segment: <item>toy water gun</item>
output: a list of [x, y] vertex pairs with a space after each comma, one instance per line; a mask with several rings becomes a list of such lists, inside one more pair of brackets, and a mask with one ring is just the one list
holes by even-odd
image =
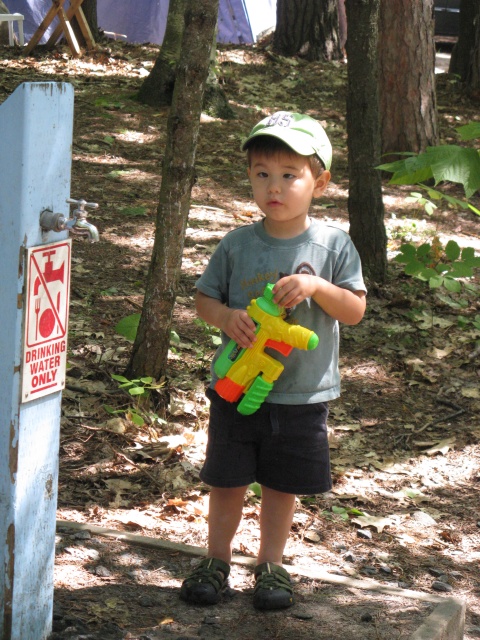
[[244, 394], [243, 398], [236, 409], [243, 415], [250, 415], [257, 411], [266, 398], [284, 369], [284, 365], [263, 350], [268, 346], [285, 356], [289, 355], [294, 347], [303, 350], [314, 350], [320, 341], [314, 332], [301, 326], [289, 324], [285, 320], [285, 310], [273, 302], [273, 284], [267, 284], [262, 297], [252, 300], [247, 309], [248, 314], [256, 324], [256, 340], [252, 347], [246, 349], [239, 346], [234, 340], [230, 341], [214, 364], [214, 370], [219, 379], [215, 385], [215, 391], [224, 399], [230, 402], [236, 402]]

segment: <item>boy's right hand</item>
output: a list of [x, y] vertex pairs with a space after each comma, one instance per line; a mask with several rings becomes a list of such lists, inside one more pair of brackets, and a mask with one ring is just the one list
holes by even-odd
[[221, 329], [242, 348], [250, 348], [256, 340], [256, 325], [244, 309], [233, 309], [227, 308], [223, 325]]

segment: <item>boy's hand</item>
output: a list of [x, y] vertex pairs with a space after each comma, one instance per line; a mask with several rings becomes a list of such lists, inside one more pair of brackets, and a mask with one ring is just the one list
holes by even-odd
[[256, 340], [256, 325], [245, 310], [237, 309], [228, 309], [223, 325], [221, 329], [242, 348], [250, 348]]
[[307, 298], [311, 298], [331, 317], [345, 324], [354, 325], [361, 321], [365, 311], [366, 302], [364, 290], [351, 291], [335, 285], [320, 277], [304, 274], [294, 274], [280, 279], [275, 285], [273, 289], [275, 303], [286, 308], [290, 308], [299, 304]]
[[278, 305], [286, 308], [290, 308], [299, 304], [308, 297], [313, 297], [316, 291], [318, 278], [307, 274], [296, 274], [283, 277], [277, 281], [273, 289], [274, 297], [274, 302]]

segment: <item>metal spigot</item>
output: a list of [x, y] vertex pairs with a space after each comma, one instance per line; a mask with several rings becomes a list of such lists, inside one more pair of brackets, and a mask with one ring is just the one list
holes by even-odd
[[93, 242], [99, 241], [99, 233], [96, 227], [86, 220], [88, 214], [86, 209], [98, 209], [99, 205], [96, 203], [90, 203], [82, 199], [78, 200], [71, 199], [67, 199], [66, 203], [77, 205], [72, 214], [72, 217], [67, 219], [63, 214], [55, 213], [48, 209], [43, 211], [40, 216], [40, 225], [43, 230], [48, 231], [60, 231], [67, 230], [75, 235], [86, 236]]

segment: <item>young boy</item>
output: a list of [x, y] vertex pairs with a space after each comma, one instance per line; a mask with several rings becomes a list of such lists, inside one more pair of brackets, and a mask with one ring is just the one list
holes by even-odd
[[314, 331], [320, 340], [318, 348], [307, 352], [294, 349], [287, 358], [274, 354], [286, 367], [261, 408], [251, 416], [240, 415], [235, 404], [224, 400], [214, 391], [215, 373], [207, 394], [211, 403], [207, 452], [200, 478], [211, 486], [208, 523], [209, 541], [207, 557], [182, 584], [180, 595], [186, 601], [199, 604], [213, 604], [219, 601], [229, 575], [233, 539], [241, 519], [246, 489], [254, 480], [261, 485], [260, 545], [255, 572], [254, 606], [259, 609], [279, 609], [293, 605], [293, 590], [289, 575], [282, 565], [283, 554], [293, 519], [296, 495], [322, 494], [332, 488], [326, 422], [328, 410], [326, 403], [340, 395], [340, 378], [338, 364], [339, 322], [354, 325], [363, 318], [366, 294], [359, 257], [348, 235], [339, 229], [309, 218], [311, 199], [323, 195], [330, 179], [332, 147], [322, 126], [310, 117], [296, 113], [278, 112], [256, 124], [241, 148], [247, 151], [249, 176], [255, 201], [265, 216], [261, 221], [233, 230], [222, 239], [203, 274], [197, 282], [196, 308], [199, 316], [208, 323], [221, 329], [223, 343], [215, 359], [231, 338], [242, 348], [250, 348], [255, 340], [255, 325], [245, 310], [251, 299], [261, 296], [267, 283], [274, 283], [274, 302], [290, 311], [292, 321]]

